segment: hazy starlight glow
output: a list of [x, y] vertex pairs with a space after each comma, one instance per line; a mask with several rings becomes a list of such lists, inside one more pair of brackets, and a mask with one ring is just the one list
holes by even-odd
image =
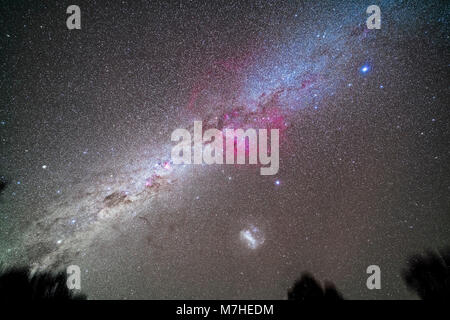
[[242, 230], [240, 233], [240, 239], [245, 243], [247, 247], [253, 250], [257, 249], [258, 248], [263, 244], [265, 240], [263, 235], [261, 231], [257, 227], [253, 226], [250, 227], [250, 228]]

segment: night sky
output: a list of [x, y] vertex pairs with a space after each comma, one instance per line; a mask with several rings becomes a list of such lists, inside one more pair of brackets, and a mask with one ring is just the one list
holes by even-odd
[[[317, 279], [332, 281], [347, 299], [411, 299], [417, 297], [405, 287], [400, 273], [410, 255], [450, 245], [450, 86], [449, 2], [439, 1], [80, 1], [0, 1], [0, 175], [7, 184], [0, 196], [0, 260], [6, 266], [25, 265], [53, 271], [75, 263], [82, 269], [82, 289], [90, 299], [166, 299], [286, 299], [288, 289], [304, 270], [312, 273]], [[275, 176], [261, 176], [258, 165], [177, 165], [170, 163], [171, 132], [180, 127], [191, 130], [195, 119], [216, 128], [219, 123], [238, 128], [278, 128], [280, 132], [280, 170]], [[378, 264], [382, 273], [382, 290], [366, 289], [366, 267]], [[73, 3], [81, 8], [81, 30], [66, 29], [66, 8]], [[367, 7], [371, 4], [381, 6], [381, 30], [366, 29]]]

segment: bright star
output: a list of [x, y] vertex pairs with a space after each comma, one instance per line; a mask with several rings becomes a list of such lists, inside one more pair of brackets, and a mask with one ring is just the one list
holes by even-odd
[[364, 74], [370, 71], [371, 68], [369, 64], [368, 66], [367, 64], [365, 65], [360, 68], [360, 72]]

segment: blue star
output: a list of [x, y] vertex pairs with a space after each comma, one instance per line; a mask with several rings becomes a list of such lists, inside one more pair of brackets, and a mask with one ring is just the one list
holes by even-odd
[[360, 72], [363, 74], [364, 74], [368, 73], [371, 69], [370, 65], [366, 64], [364, 65], [360, 68]]

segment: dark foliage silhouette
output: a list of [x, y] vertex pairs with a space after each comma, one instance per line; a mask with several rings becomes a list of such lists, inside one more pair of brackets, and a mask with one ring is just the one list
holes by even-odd
[[296, 281], [294, 285], [288, 292], [288, 300], [310, 301], [314, 300], [335, 301], [343, 300], [342, 294], [340, 294], [332, 283], [325, 282], [324, 288], [323, 289], [319, 282], [315, 280], [313, 276], [308, 273], [303, 273], [300, 279]]
[[5, 177], [1, 176], [0, 177], [0, 195], [3, 192], [6, 187], [8, 183], [8, 182]]
[[30, 274], [27, 268], [15, 268], [1, 271], [0, 274], [0, 301], [17, 300], [25, 301], [36, 300], [85, 300], [86, 296], [82, 294], [76, 294], [69, 290], [66, 284], [67, 276], [65, 272], [53, 273], [42, 272], [38, 273]]
[[440, 252], [429, 252], [425, 255], [416, 255], [411, 258], [408, 263], [408, 269], [404, 270], [402, 276], [409, 289], [415, 291], [422, 300], [445, 300], [450, 301], [450, 247]]

